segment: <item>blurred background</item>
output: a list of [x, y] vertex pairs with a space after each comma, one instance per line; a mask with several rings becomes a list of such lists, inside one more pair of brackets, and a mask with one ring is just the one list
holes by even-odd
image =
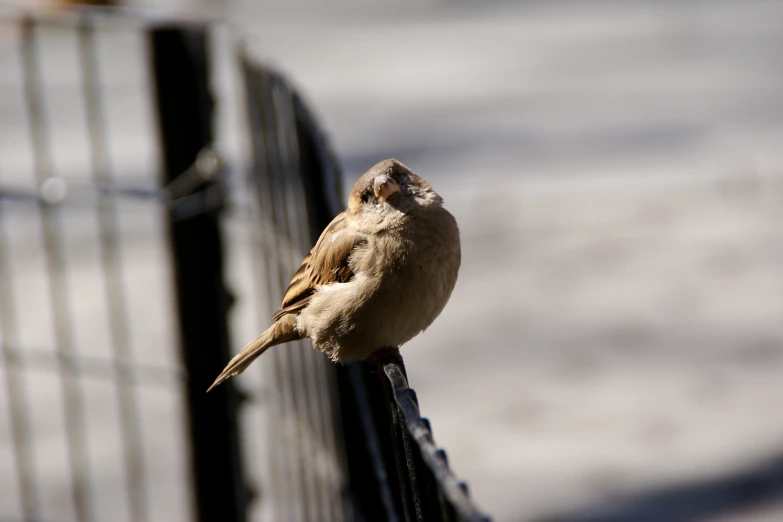
[[[212, 80], [216, 103], [215, 145], [229, 166], [233, 202], [243, 205], [240, 174], [248, 166], [249, 147], [242, 90], [232, 49], [239, 43], [285, 72], [314, 108], [343, 167], [345, 188], [376, 161], [393, 156], [433, 183], [461, 225], [464, 263], [452, 300], [434, 326], [402, 349], [411, 383], [456, 474], [468, 481], [475, 501], [499, 521], [556, 520], [664, 520], [767, 521], [783, 519], [783, 119], [783, 3], [772, 0], [666, 1], [489, 1], [243, 2], [127, 2], [119, 9], [130, 21], [102, 27], [98, 49], [107, 110], [106, 141], [116, 182], [153, 187], [161, 178], [144, 42], [135, 27], [169, 17], [215, 17]], [[177, 374], [170, 263], [164, 251], [160, 206], [133, 200], [119, 205], [131, 347], [149, 382], [137, 394], [151, 520], [190, 520], [186, 455], [177, 449], [186, 437]], [[2, 199], [0, 221], [14, 278], [1, 281], [6, 309], [15, 304], [14, 333], [3, 327], [2, 340], [30, 350], [26, 386], [35, 438], [35, 465], [42, 488], [43, 521], [72, 521], [59, 382], [45, 368], [56, 335], [42, 274], [46, 270], [35, 208]], [[41, 68], [46, 83], [51, 172], [74, 181], [68, 196], [78, 197], [89, 159], [74, 35], [52, 26], [42, 34]], [[36, 192], [34, 144], [29, 134], [17, 13], [54, 7], [42, 1], [8, 4], [0, 30], [0, 186], [6, 192]], [[70, 305], [71, 337], [92, 356], [103, 357], [110, 333], [95, 326], [94, 317], [104, 309], [105, 289], [91, 277], [99, 265], [93, 207], [73, 207], [63, 215], [70, 286], [78, 289]], [[108, 463], [120, 449], [116, 407], [102, 399], [115, 388], [109, 380], [84, 378], [92, 471], [101, 487], [95, 520], [117, 521], [116, 506], [125, 502], [121, 470]], [[238, 298], [231, 319], [234, 352], [259, 332], [269, 307], [251, 296], [252, 256], [241, 220], [227, 221], [227, 276]], [[12, 407], [3, 384], [0, 407], [0, 520], [21, 521], [8, 418]], [[270, 449], [262, 415], [243, 431], [249, 464], [263, 490]], [[254, 503], [253, 520], [272, 520], [265, 493]], [[245, 378], [248, 387], [264, 388], [261, 369]]]

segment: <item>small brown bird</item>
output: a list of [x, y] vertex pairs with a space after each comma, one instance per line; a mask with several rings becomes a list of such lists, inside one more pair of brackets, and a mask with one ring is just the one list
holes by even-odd
[[285, 294], [280, 308], [272, 318], [274, 324], [232, 359], [208, 391], [235, 375], [242, 373], [265, 350], [275, 345], [308, 337], [315, 347], [339, 363], [366, 359], [381, 349], [398, 347], [426, 329], [443, 310], [455, 286], [461, 261], [459, 231], [455, 219], [442, 205], [442, 199], [427, 182], [396, 160], [388, 159], [373, 166], [354, 184], [349, 197], [348, 208], [329, 224], [294, 276]]

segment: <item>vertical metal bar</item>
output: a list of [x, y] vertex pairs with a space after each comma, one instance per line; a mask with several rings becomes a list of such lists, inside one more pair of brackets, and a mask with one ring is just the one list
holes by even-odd
[[323, 360], [313, 362], [316, 364], [315, 375], [318, 389], [322, 391], [319, 395], [319, 407], [321, 428], [325, 436], [324, 444], [327, 452], [333, 459], [334, 476], [331, 476], [332, 482], [326, 492], [330, 496], [331, 508], [335, 522], [342, 522], [353, 518], [345, 503], [347, 491], [344, 470], [346, 463], [344, 459], [344, 449], [336, 443], [336, 428], [333, 419], [338, 414], [334, 407], [334, 399], [336, 392], [333, 369], [328, 367], [332, 362]]
[[[306, 195], [307, 177], [313, 175], [304, 171], [310, 164], [308, 142], [300, 143], [300, 137], [307, 139], [301, 131], [295, 108], [295, 94], [289, 83], [281, 78], [281, 83], [284, 87], [279, 104], [282, 119], [281, 128], [285, 129], [286, 155], [289, 159], [289, 183], [294, 201], [298, 203], [298, 210], [294, 217], [295, 221], [294, 234], [303, 253], [308, 251], [317, 240], [320, 232], [326, 225], [313, 227], [311, 221], [317, 218], [317, 213], [309, 206], [313, 198]], [[325, 360], [323, 355], [314, 352], [308, 342], [301, 352], [301, 360], [298, 366], [303, 387], [300, 394], [304, 399], [309, 430], [310, 461], [317, 462], [321, 453], [326, 452], [334, 462], [338, 462], [338, 456], [334, 450], [333, 437], [333, 426], [329, 426], [325, 417], [330, 411], [321, 399], [328, 398], [328, 390], [322, 370]], [[320, 517], [326, 522], [340, 520], [342, 511], [331, 494], [328, 482], [317, 466], [310, 466], [309, 470]]]
[[[129, 499], [131, 521], [143, 522], [148, 519], [147, 499], [143, 460], [143, 447], [137, 401], [134, 390], [134, 376], [132, 370], [133, 355], [131, 350], [130, 333], [125, 306], [126, 298], [122, 273], [117, 211], [115, 196], [101, 191], [98, 198], [97, 214], [102, 265], [112, 346], [115, 363], [116, 389], [125, 464], [125, 478]], [[95, 27], [86, 14], [80, 21], [78, 29], [80, 58], [93, 179], [98, 186], [108, 186], [112, 181], [103, 109], [103, 93], [100, 85], [96, 44]]]
[[[273, 81], [268, 74], [263, 73], [259, 75], [261, 89], [260, 93], [261, 123], [263, 127], [264, 145], [264, 152], [267, 164], [268, 221], [271, 225], [273, 248], [270, 266], [274, 269], [278, 296], [286, 289], [289, 262], [285, 252], [290, 246], [283, 234], [283, 217], [280, 176], [280, 162], [277, 153], [277, 141], [273, 94]], [[290, 347], [271, 354], [275, 368], [276, 386], [280, 399], [280, 417], [285, 438], [282, 442], [287, 454], [287, 462], [283, 464], [289, 483], [286, 493], [288, 516], [294, 519], [304, 519], [303, 508], [304, 485], [301, 481], [303, 463], [298, 452], [297, 444], [291, 442], [290, 432], [296, 421], [296, 408], [293, 385], [290, 378]]]
[[386, 468], [376, 430], [376, 422], [367, 395], [367, 391], [362, 379], [361, 367], [357, 365], [351, 365], [346, 369], [353, 385], [357, 409], [357, 415], [360, 420], [370, 458], [370, 463], [374, 472], [378, 491], [383, 509], [383, 513], [386, 517], [387, 522], [399, 522], [399, 516], [391, 492], [390, 478]]
[[22, 505], [22, 513], [24, 520], [38, 520], [40, 516], [38, 485], [36, 480], [34, 456], [31, 446], [33, 438], [28, 414], [29, 408], [24, 380], [24, 367], [19, 358], [19, 354], [13, 349], [19, 345], [12, 286], [12, 279], [10, 261], [10, 250], [2, 217], [3, 205], [0, 197], [0, 337], [10, 413], [10, 423], [14, 452], [16, 478], [21, 495]]
[[[308, 211], [306, 198], [303, 193], [302, 175], [299, 162], [299, 149], [297, 141], [295, 116], [293, 111], [291, 87], [282, 78], [278, 78], [275, 101], [278, 127], [280, 136], [278, 143], [285, 175], [286, 199], [289, 203], [288, 226], [288, 235], [294, 248], [290, 249], [294, 271], [310, 247], [309, 228], [306, 223]], [[313, 514], [325, 522], [333, 521], [331, 511], [326, 508], [326, 496], [316, 473], [317, 468], [320, 433], [315, 430], [317, 414], [314, 398], [318, 395], [314, 388], [315, 382], [309, 367], [318, 355], [313, 352], [309, 342], [300, 342], [294, 353], [294, 368], [297, 379], [296, 395], [301, 403], [299, 407], [299, 422], [305, 429], [300, 430], [302, 458], [312, 464], [304, 468], [309, 497], [306, 502]]]
[[[342, 475], [339, 471], [342, 463], [341, 457], [334, 440], [334, 425], [330, 422], [333, 414], [331, 400], [334, 390], [325, 365], [331, 363], [322, 359], [311, 357], [313, 385], [316, 389], [315, 420], [317, 428], [322, 435], [322, 451], [326, 452], [332, 460], [330, 468], [338, 473], [319, 477], [324, 497], [324, 501], [327, 505], [333, 521], [340, 522], [345, 519], [342, 499], [343, 485]], [[331, 483], [326, 481], [331, 479]]]
[[413, 444], [409, 433], [403, 422], [400, 421], [401, 415], [399, 408], [397, 408], [396, 415], [401, 428], [401, 436], [411, 493], [411, 500], [412, 500], [417, 522], [423, 522], [424, 520], [422, 509], [420, 486], [417, 475], [416, 462], [414, 456]]
[[[54, 321], [54, 326], [58, 352], [64, 361], [70, 359], [75, 353], [69, 308], [69, 298], [66, 277], [66, 263], [59, 218], [56, 207], [41, 200], [39, 205]], [[89, 468], [86, 439], [84, 402], [78, 380], [68, 371], [61, 371], [60, 376], [65, 412], [65, 418], [73, 499], [77, 518], [81, 522], [94, 520], [90, 501]], [[38, 182], [42, 184], [51, 178], [53, 174], [40, 81], [35, 22], [31, 17], [22, 20], [22, 56], [24, 84], [27, 97], [27, 109], [31, 129], [35, 171]]]
[[415, 506], [412, 493], [412, 486], [408, 472], [408, 464], [404, 447], [405, 441], [405, 428], [404, 423], [401, 418], [401, 414], [393, 398], [390, 386], [384, 383], [384, 393], [386, 397], [386, 405], [390, 420], [392, 435], [392, 449], [397, 471], [397, 476], [401, 498], [403, 515], [406, 522], [412, 522], [412, 514], [415, 514]]
[[[287, 174], [282, 142], [284, 138], [280, 120], [279, 107], [280, 86], [277, 78], [271, 75], [268, 78], [267, 134], [269, 158], [273, 159], [271, 173], [276, 199], [273, 210], [277, 243], [276, 250], [278, 257], [281, 296], [296, 268], [295, 248], [292, 239], [291, 202], [288, 189], [289, 180]], [[295, 444], [290, 444], [296, 463], [299, 497], [294, 503], [294, 509], [299, 512], [294, 517], [299, 520], [311, 520], [309, 512], [313, 507], [310, 501], [310, 486], [307, 479], [307, 464], [301, 448], [304, 439], [301, 421], [303, 411], [298, 400], [301, 383], [297, 383], [295, 371], [301, 346], [300, 344], [286, 347], [276, 353], [284, 379], [284, 397], [288, 398], [285, 415], [291, 422], [286, 425], [294, 430]]]
[[[188, 373], [186, 387], [192, 463], [195, 481], [195, 499], [198, 521], [241, 522], [245, 520], [249, 494], [245, 484], [241, 461], [237, 415], [240, 399], [232, 380], [208, 395], [204, 392], [230, 357], [227, 315], [230, 299], [223, 280], [222, 238], [220, 232], [220, 207], [180, 219], [172, 206], [168, 216], [174, 266], [183, 360]], [[209, 76], [207, 60], [207, 31], [205, 27], [192, 25], [185, 28], [177, 26], [157, 26], [149, 31], [164, 168], [164, 182], [170, 183], [194, 163], [199, 152], [212, 143], [212, 100], [209, 90]], [[204, 181], [193, 193], [223, 187], [220, 180]]]
[[[341, 209], [340, 202], [340, 182], [339, 171], [321, 135], [317, 124], [296, 92], [292, 90], [291, 97], [293, 117], [296, 122], [296, 135], [303, 199], [307, 204], [307, 224], [311, 245], [316, 242], [321, 232]], [[344, 501], [343, 497], [346, 492], [343, 470], [348, 469], [343, 446], [337, 444], [337, 439], [340, 410], [336, 407], [337, 389], [335, 378], [335, 366], [322, 357], [309, 357], [314, 366], [314, 375], [317, 389], [321, 391], [318, 395], [317, 417], [324, 440], [324, 444], [329, 455], [333, 456], [335, 468], [338, 472], [331, 489], [327, 489], [326, 494], [337, 522], [345, 519], [350, 504]]]
[[[276, 287], [276, 283], [279, 279], [276, 274], [279, 269], [276, 262], [276, 257], [271, 247], [276, 233], [272, 221], [272, 207], [275, 198], [272, 192], [269, 155], [268, 139], [264, 122], [264, 88], [265, 82], [259, 70], [253, 66], [246, 56], [241, 56], [244, 75], [248, 110], [249, 126], [252, 134], [253, 160], [253, 173], [250, 180], [251, 191], [255, 196], [259, 218], [255, 228], [258, 239], [255, 278], [256, 286], [259, 296], [262, 285], [259, 275], [264, 274], [265, 279], [263, 287], [269, 292]], [[277, 437], [270, 437], [270, 454], [272, 462], [271, 496], [276, 520], [282, 518], [283, 506], [288, 505], [287, 498], [291, 490], [292, 478], [288, 468], [283, 461], [280, 445], [284, 440], [280, 431], [280, 423], [277, 423]], [[269, 354], [276, 370], [270, 375], [274, 389], [279, 390], [282, 385], [281, 380], [285, 378], [279, 371], [279, 358], [273, 354]], [[270, 404], [277, 419], [283, 419], [284, 414], [282, 400], [274, 400]], [[259, 263], [260, 258], [264, 260], [263, 264]]]
[[[396, 513], [396, 520], [410, 521], [405, 502], [407, 471], [400, 468], [397, 458], [399, 448], [393, 413], [390, 407], [386, 383], [363, 363], [353, 363], [346, 366], [337, 367], [337, 382], [341, 409], [345, 412], [356, 411], [355, 415], [347, 414], [342, 415], [347, 465], [353, 502], [357, 510], [368, 520], [393, 520], [389, 513]], [[377, 452], [372, 448], [377, 445]]]

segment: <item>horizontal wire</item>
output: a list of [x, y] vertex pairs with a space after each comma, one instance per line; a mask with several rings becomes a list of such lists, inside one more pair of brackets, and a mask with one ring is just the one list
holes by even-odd
[[22, 190], [0, 185], [0, 200], [5, 199], [35, 203], [42, 202], [49, 205], [59, 205], [76, 199], [72, 193], [73, 189], [84, 192], [92, 192], [104, 196], [159, 201], [171, 207], [176, 219], [187, 219], [195, 215], [211, 211], [223, 206], [223, 189], [220, 183], [207, 185], [207, 182], [224, 180], [229, 170], [222, 159], [214, 149], [207, 147], [199, 152], [195, 162], [164, 187], [145, 187], [121, 185], [114, 183], [101, 183], [83, 180], [71, 180], [58, 176], [49, 177], [39, 183], [37, 190]]
[[7, 345], [3, 347], [7, 354], [6, 364], [38, 370], [47, 370], [56, 371], [65, 370], [77, 374], [114, 380], [119, 372], [132, 372], [139, 384], [166, 386], [184, 381], [186, 377], [185, 369], [178, 365], [153, 364], [133, 362], [108, 356], [80, 354], [69, 354], [58, 352], [53, 348], [49, 349], [37, 347], [20, 347]]

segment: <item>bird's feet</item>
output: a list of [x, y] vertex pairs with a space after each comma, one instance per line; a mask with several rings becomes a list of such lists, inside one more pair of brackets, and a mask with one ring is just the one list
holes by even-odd
[[402, 366], [404, 362], [398, 347], [384, 347], [372, 353], [364, 362], [373, 367], [376, 373], [381, 377], [385, 375], [384, 370], [384, 366], [389, 363], [395, 363]]

